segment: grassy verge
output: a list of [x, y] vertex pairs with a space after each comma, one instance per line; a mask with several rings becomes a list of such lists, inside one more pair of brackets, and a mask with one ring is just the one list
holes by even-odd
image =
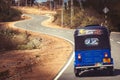
[[20, 32], [19, 30], [16, 30], [1, 24], [0, 29], [0, 43], [1, 41], [0, 46], [0, 50], [14, 50], [21, 49], [19, 50], [32, 49], [39, 49], [40, 47], [41, 41], [42, 43], [42, 38], [38, 38], [37, 36], [32, 36], [29, 32], [25, 31]]

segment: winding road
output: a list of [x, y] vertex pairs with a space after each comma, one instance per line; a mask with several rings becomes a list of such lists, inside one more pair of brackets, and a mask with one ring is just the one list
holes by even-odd
[[[105, 80], [120, 80], [120, 33], [118, 33], [112, 32], [110, 37], [111, 39], [112, 55], [114, 59], [114, 66], [115, 70], [114, 72], [115, 76], [106, 76], [104, 72], [100, 71], [86, 71], [80, 75], [82, 75], [82, 77], [78, 77], [78, 78], [74, 76], [74, 70], [73, 72], [74, 67], [73, 69], [74, 56], [73, 58], [74, 53], [70, 54], [72, 55], [70, 59], [66, 65], [55, 78], [54, 80], [102, 80], [100, 79]], [[20, 21], [15, 24], [16, 27], [22, 28], [27, 30], [31, 30], [32, 31], [46, 34], [59, 37], [60, 38], [61, 38], [65, 39], [69, 41], [73, 44], [74, 40], [73, 36], [74, 30], [63, 29], [59, 29], [46, 27], [42, 25], [41, 26], [41, 22], [49, 18], [45, 16], [35, 15], [27, 15], [33, 18], [29, 20]]]

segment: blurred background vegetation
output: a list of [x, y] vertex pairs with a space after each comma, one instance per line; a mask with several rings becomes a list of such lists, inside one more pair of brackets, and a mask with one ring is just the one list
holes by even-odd
[[[6, 22], [12, 21], [21, 20], [21, 14], [22, 16], [23, 12], [16, 8], [23, 7], [36, 7], [40, 10], [42, 8], [46, 10], [49, 10], [56, 11], [56, 15], [55, 13], [53, 22], [56, 24], [61, 26], [62, 17], [63, 15], [63, 25], [62, 27], [72, 28], [76, 28], [80, 26], [84, 26], [94, 24], [103, 24], [113, 31], [120, 31], [120, 0], [73, 0], [73, 3], [72, 8], [71, 6], [71, 2], [72, 0], [47, 0], [46, 2], [42, 2], [40, 3], [35, 0], [0, 0], [0, 46], [0, 50], [4, 50], [23, 49], [33, 49], [40, 48], [40, 45], [37, 44], [41, 44], [42, 38], [32, 37], [29, 33], [25, 32], [22, 33], [18, 31], [11, 29], [1, 23]], [[110, 12], [106, 13], [107, 16], [106, 21], [107, 19], [107, 24], [104, 24], [105, 20], [105, 14], [103, 11], [103, 10], [106, 6], [109, 10], [109, 11]], [[71, 11], [73, 8], [73, 13], [71, 18], [71, 12]], [[71, 20], [72, 18], [72, 23], [71, 25]]]
[[[15, 21], [23, 19], [21, 15], [23, 14], [22, 11], [21, 11], [16, 8], [13, 7], [16, 6], [25, 6], [25, 3], [20, 3], [22, 4], [17, 5], [14, 3], [12, 2], [15, 0], [0, 0], [0, 51], [13, 50], [19, 50], [34, 49], [39, 49], [41, 46], [42, 38], [40, 38], [40, 37], [31, 35], [32, 34], [26, 31], [27, 30], [23, 31], [25, 30], [14, 29], [10, 27], [9, 26], [7, 22]], [[26, 6], [33, 6], [30, 4]], [[19, 1], [23, 1], [25, 0], [21, 0]]]
[[[74, 28], [80, 27], [81, 26], [82, 27], [87, 25], [98, 24], [102, 24], [100, 23], [104, 22], [104, 17], [100, 15], [98, 15], [93, 9], [89, 10], [91, 9], [82, 10], [76, 7], [75, 9], [74, 7], [74, 15], [72, 17], [72, 27], [71, 24], [71, 16], [70, 12], [72, 11], [68, 10], [64, 10], [64, 12], [63, 16], [64, 14], [63, 19], [63, 27]], [[54, 20], [55, 23], [59, 25], [61, 25], [61, 12], [58, 10], [56, 15], [54, 16], [56, 20]], [[89, 14], [86, 13], [90, 12], [89, 13]], [[92, 15], [96, 14], [95, 15], [95, 16]]]
[[24, 30], [22, 30], [22, 31], [18, 29], [14, 29], [6, 26], [7, 25], [1, 24], [0, 25], [0, 51], [13, 50], [27, 50], [36, 49], [40, 49], [41, 48], [41, 44], [43, 40], [40, 36], [38, 38], [38, 35], [32, 35], [31, 33]]
[[23, 14], [18, 10], [11, 7], [10, 8], [11, 4], [10, 6], [10, 0], [0, 0], [0, 22], [11, 21], [19, 20], [21, 18], [21, 14]]
[[[14, 6], [18, 6], [16, 7], [23, 6], [38, 6], [36, 7], [40, 8], [44, 6], [51, 10], [55, 10], [57, 13], [58, 14], [54, 15], [55, 19], [56, 20], [52, 21], [59, 25], [61, 25], [62, 22], [61, 21], [62, 8], [64, 8], [63, 14], [63, 27], [74, 28], [78, 27], [79, 26], [83, 26], [91, 24], [103, 24], [105, 21], [105, 12], [104, 14], [103, 10], [106, 6], [109, 10], [109, 11], [110, 12], [106, 13], [107, 17], [107, 24], [105, 24], [110, 30], [115, 31], [120, 31], [120, 8], [119, 10], [120, 4], [120, 0], [73, 0], [73, 9], [72, 22], [72, 26], [70, 22], [71, 18], [71, 0], [48, 0], [40, 3], [35, 0], [0, 0], [0, 21], [12, 21], [20, 19], [20, 17], [22, 13], [18, 10], [12, 7]], [[63, 6], [64, 4], [64, 7]]]
[[[107, 17], [107, 24], [105, 24], [106, 27], [107, 25], [109, 29], [113, 31], [120, 31], [120, 8], [119, 10], [120, 4], [120, 0], [73, 0], [73, 7], [74, 11], [73, 12], [74, 14], [72, 18], [74, 20], [72, 20], [73, 22], [72, 27], [71, 26], [70, 20], [71, 16], [70, 18], [71, 14], [71, 0], [68, 0], [68, 2], [64, 2], [64, 15], [63, 22], [64, 20], [63, 25], [65, 27], [76, 28], [76, 27], [81, 26], [89, 25], [94, 24], [103, 24], [105, 21], [105, 12], [104, 14], [103, 10], [106, 6], [109, 10], [109, 11], [110, 12], [106, 13]], [[61, 22], [61, 14], [60, 10], [58, 10], [56, 16], [55, 14], [55, 18], [54, 22], [59, 25], [62, 25], [60, 24]], [[60, 1], [58, 0], [54, 0], [57, 2], [55, 3], [59, 3], [56, 1]], [[61, 3], [62, 5], [62, 2]]]

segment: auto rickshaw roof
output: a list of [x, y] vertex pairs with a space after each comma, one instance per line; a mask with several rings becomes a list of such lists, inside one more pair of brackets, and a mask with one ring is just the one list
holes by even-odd
[[75, 36], [88, 35], [95, 35], [108, 34], [108, 31], [106, 27], [98, 25], [88, 25], [84, 27], [81, 27], [77, 28], [75, 32]]
[[88, 25], [83, 27], [79, 27], [76, 29], [108, 29], [104, 26], [98, 25]]

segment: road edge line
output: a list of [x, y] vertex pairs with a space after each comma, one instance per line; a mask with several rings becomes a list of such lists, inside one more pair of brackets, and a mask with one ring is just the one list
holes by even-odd
[[[70, 57], [66, 63], [54, 79], [54, 80], [58, 80], [59, 77], [62, 75], [62, 73], [67, 69], [68, 66], [69, 66], [72, 60], [74, 58], [74, 52], [72, 52]], [[64, 38], [61, 39], [64, 39], [70, 42], [74, 46], [73, 42], [69, 40]], [[61, 37], [60, 37], [61, 38]]]
[[[74, 52], [75, 51], [71, 52], [71, 55], [69, 59], [68, 58], [68, 62], [66, 62], [66, 63], [61, 69], [59, 73], [58, 71], [58, 73], [54, 79], [52, 80], [58, 80], [58, 79], [67, 68], [70, 64], [72, 60], [74, 57]], [[63, 39], [69, 42], [74, 46], [74, 43], [70, 40], [63, 37], [50, 34], [42, 32], [35, 31], [29, 30], [29, 31], [41, 33], [45, 34], [56, 37]], [[12, 24], [16, 27], [18, 27], [14, 25], [20, 22], [21, 22], [23, 21], [19, 21]], [[28, 16], [29, 15], [25, 14], [26, 15]], [[30, 17], [33, 19], [31, 16]], [[26, 28], [25, 30], [27, 30]], [[24, 29], [24, 28], [23, 27], [23, 29]]]

